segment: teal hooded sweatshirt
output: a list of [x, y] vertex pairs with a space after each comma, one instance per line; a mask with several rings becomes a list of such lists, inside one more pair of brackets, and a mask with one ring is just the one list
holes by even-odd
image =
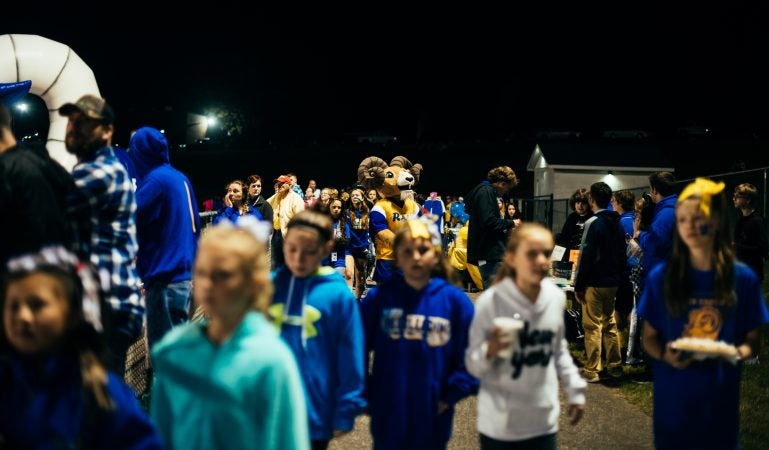
[[190, 323], [174, 328], [155, 347], [152, 353], [155, 378], [152, 394], [151, 413], [169, 449], [201, 450], [208, 449], [291, 449], [310, 450], [305, 401], [300, 378], [293, 355], [261, 313], [249, 312], [228, 341], [219, 346], [214, 345], [205, 335], [205, 323]]

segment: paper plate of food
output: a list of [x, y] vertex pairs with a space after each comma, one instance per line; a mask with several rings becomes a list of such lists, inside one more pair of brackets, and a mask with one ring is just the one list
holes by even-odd
[[738, 350], [734, 345], [721, 341], [716, 341], [704, 338], [698, 338], [685, 337], [674, 340], [671, 344], [671, 347], [680, 351], [685, 352], [695, 359], [700, 360], [704, 360], [710, 358], [719, 358], [727, 360], [733, 363], [737, 362], [739, 358]]

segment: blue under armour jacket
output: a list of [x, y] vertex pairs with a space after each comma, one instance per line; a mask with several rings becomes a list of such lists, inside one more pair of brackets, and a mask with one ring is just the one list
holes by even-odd
[[139, 247], [137, 265], [140, 277], [146, 284], [155, 280], [167, 283], [190, 280], [200, 232], [200, 220], [193, 188], [188, 178], [170, 165], [168, 147], [165, 137], [158, 130], [148, 127], [141, 127], [130, 140], [130, 155], [136, 168], [138, 179], [136, 196], [137, 206], [136, 218], [137, 224], [137, 235]]
[[327, 440], [331, 438], [334, 430], [352, 430], [356, 416], [363, 412], [367, 402], [363, 399], [364, 377], [363, 330], [357, 301], [342, 277], [329, 267], [320, 267], [316, 273], [305, 278], [295, 278], [286, 266], [274, 272], [273, 279], [275, 291], [272, 305], [268, 309], [268, 316], [295, 355], [305, 387], [311, 440]]

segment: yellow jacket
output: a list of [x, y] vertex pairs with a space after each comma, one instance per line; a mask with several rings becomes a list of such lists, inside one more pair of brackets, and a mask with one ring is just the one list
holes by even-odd
[[467, 270], [473, 282], [478, 289], [482, 289], [483, 286], [480, 272], [477, 266], [467, 262], [467, 241], [469, 225], [469, 220], [459, 231], [455, 239], [448, 248], [448, 259], [451, 266], [460, 271]]

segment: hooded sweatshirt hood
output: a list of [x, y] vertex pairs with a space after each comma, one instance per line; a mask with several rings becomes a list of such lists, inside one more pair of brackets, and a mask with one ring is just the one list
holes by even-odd
[[307, 350], [308, 327], [303, 325], [306, 320], [308, 294], [316, 285], [326, 283], [344, 281], [342, 277], [332, 267], [320, 266], [317, 271], [305, 278], [297, 278], [285, 266], [274, 273], [274, 281], [288, 288], [284, 297], [281, 293], [281, 301], [274, 301], [273, 305], [268, 312], [269, 316], [281, 323], [287, 323], [291, 325], [298, 325], [299, 335], [302, 349]]
[[148, 127], [141, 127], [134, 135], [131, 139], [129, 144], [131, 157], [134, 163], [139, 179], [145, 176], [155, 168], [170, 163], [168, 145], [167, 141], [164, 135], [154, 128]]

